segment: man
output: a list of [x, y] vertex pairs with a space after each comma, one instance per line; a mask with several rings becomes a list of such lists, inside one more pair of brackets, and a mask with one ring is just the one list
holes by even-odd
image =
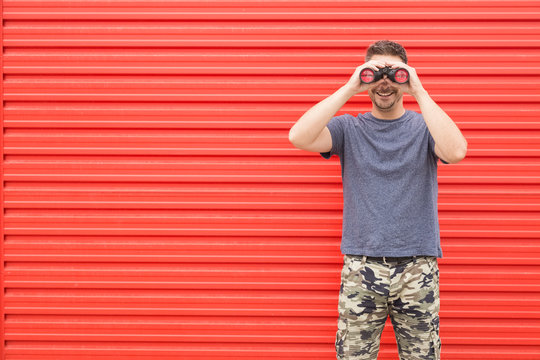
[[[358, 66], [348, 82], [334, 93], [308, 110], [290, 130], [289, 140], [297, 148], [317, 152], [327, 159], [334, 154], [339, 156], [342, 170], [344, 202], [341, 250], [344, 255], [339, 298], [339, 317], [335, 345], [338, 359], [356, 360], [377, 358], [381, 335], [388, 315], [392, 321], [401, 360], [440, 359], [441, 343], [439, 332], [439, 272], [437, 258], [442, 258], [437, 207], [437, 159], [446, 164], [456, 164], [465, 157], [468, 143], [454, 122], [431, 98], [422, 85], [414, 69], [408, 65], [406, 51], [400, 44], [383, 39], [371, 45], [366, 52], [365, 64]], [[372, 111], [364, 114], [333, 116], [352, 96], [365, 91], [372, 100]], [[385, 73], [380, 80], [370, 83], [360, 82], [360, 70], [368, 68], [376, 72], [386, 67], [392, 69], [405, 68], [410, 75], [406, 83], [394, 82]], [[412, 95], [419, 105], [422, 114], [403, 108], [403, 93]]]

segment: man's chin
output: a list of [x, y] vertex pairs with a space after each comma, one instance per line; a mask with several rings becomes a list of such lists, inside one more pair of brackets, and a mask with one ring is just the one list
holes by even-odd
[[379, 111], [384, 112], [388, 112], [392, 111], [393, 107], [394, 107], [395, 103], [393, 103], [389, 105], [383, 106], [385, 107], [380, 106], [376, 101], [375, 104], [375, 105]]

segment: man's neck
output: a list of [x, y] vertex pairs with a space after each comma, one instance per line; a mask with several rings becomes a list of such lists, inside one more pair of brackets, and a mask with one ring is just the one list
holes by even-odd
[[379, 119], [386, 120], [394, 120], [399, 118], [404, 115], [406, 111], [404, 107], [397, 108], [392, 110], [392, 111], [387, 112], [383, 112], [379, 111], [376, 107], [373, 107], [371, 112], [373, 116]]

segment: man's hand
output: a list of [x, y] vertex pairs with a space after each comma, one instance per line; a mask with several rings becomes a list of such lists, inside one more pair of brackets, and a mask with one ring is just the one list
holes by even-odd
[[369, 68], [377, 72], [381, 68], [387, 67], [382, 61], [376, 60], [370, 60], [362, 65], [358, 66], [353, 74], [345, 86], [350, 89], [356, 94], [367, 90], [378, 85], [381, 81], [385, 81], [382, 79], [377, 82], [367, 84], [360, 81], [360, 74], [361, 70], [365, 68]]
[[396, 68], [405, 68], [409, 73], [409, 81], [404, 84], [392, 83], [395, 85], [400, 87], [402, 91], [412, 95], [415, 99], [425, 91], [419, 79], [415, 69], [406, 64], [402, 62], [390, 61], [386, 61], [385, 65], [395, 69]]

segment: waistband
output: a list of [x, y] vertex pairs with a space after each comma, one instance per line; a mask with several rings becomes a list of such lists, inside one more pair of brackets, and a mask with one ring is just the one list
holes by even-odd
[[375, 257], [367, 256], [366, 259], [376, 261], [380, 261], [384, 262], [385, 261], [396, 262], [400, 262], [413, 260], [417, 257], [416, 256], [402, 257]]
[[418, 258], [424, 256], [419, 256], [397, 257], [375, 257], [371, 256], [355, 255], [347, 255], [354, 257], [362, 259], [362, 261], [367, 260], [374, 261], [386, 264], [389, 262], [394, 263], [402, 263], [411, 261], [415, 261]]

